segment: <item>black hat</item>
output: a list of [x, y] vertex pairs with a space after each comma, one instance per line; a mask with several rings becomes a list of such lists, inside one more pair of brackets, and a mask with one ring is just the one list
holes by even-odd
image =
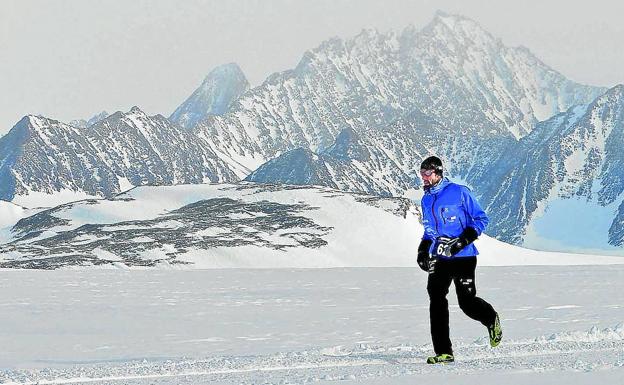
[[435, 156], [431, 156], [427, 158], [421, 163], [420, 169], [425, 170], [434, 170], [438, 175], [442, 175], [443, 171], [443, 167], [441, 159]]

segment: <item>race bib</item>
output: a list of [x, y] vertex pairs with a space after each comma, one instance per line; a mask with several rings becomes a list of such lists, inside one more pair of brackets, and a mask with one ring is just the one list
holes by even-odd
[[435, 256], [448, 256], [447, 247], [448, 249], [448, 244], [452, 239], [453, 238], [443, 237], [439, 237], [436, 239], [436, 243], [433, 251]]

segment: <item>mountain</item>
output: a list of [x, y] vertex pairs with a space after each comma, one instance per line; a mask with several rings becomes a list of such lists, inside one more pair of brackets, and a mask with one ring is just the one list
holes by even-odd
[[98, 114], [97, 114], [90, 118], [87, 122], [87, 126], [90, 126], [99, 122], [108, 117], [110, 115], [105, 111], [103, 111]]
[[199, 88], [195, 90], [191, 96], [173, 112], [169, 118], [171, 121], [177, 123], [182, 126], [188, 128], [192, 127], [209, 115], [221, 115], [227, 112], [231, 106], [242, 94], [248, 90], [250, 86], [244, 74], [237, 64], [232, 63], [220, 66], [209, 73]]
[[366, 129], [361, 135], [349, 128], [343, 130], [338, 134], [334, 143], [324, 150], [317, 153], [302, 148], [289, 151], [267, 162], [248, 175], [245, 180], [261, 183], [278, 183], [312, 185], [316, 184], [356, 192], [361, 192], [386, 196], [402, 196], [407, 189], [420, 186], [421, 182], [416, 173], [422, 160], [433, 153], [442, 157], [449, 175], [469, 180], [478, 180], [478, 175], [491, 167], [491, 161], [498, 159], [503, 150], [518, 142], [512, 136], [491, 137], [484, 141], [480, 136], [467, 135], [463, 131], [460, 136], [416, 108], [400, 116], [383, 129]]
[[370, 138], [362, 139], [353, 129], [344, 129], [338, 135], [334, 143], [323, 151], [317, 154], [308, 149], [300, 148], [288, 151], [280, 156], [265, 163], [243, 180], [258, 183], [309, 185], [319, 185], [339, 189], [345, 191], [361, 192], [383, 196], [395, 196], [400, 194], [411, 186], [414, 178], [405, 174], [382, 147], [371, 142]]
[[334, 159], [346, 161], [355, 160], [364, 161], [370, 158], [370, 153], [355, 131], [351, 129], [344, 129], [338, 134], [334, 143], [328, 148], [323, 151], [324, 154]]
[[85, 128], [90, 126], [104, 119], [110, 115], [105, 111], [103, 111], [98, 114], [94, 115], [94, 116], [87, 120], [81, 119], [69, 121], [69, 125], [80, 128]]
[[[20, 182], [8, 175], [7, 164], [0, 169], [0, 174], [7, 182], [1, 189], [0, 198], [9, 199], [26, 191], [59, 191], [68, 186], [71, 191], [82, 191], [107, 196], [120, 190], [113, 181], [126, 174], [125, 170], [133, 167], [130, 184], [190, 182], [204, 180], [198, 176], [173, 177], [173, 166], [164, 169], [158, 165], [193, 158], [194, 154], [183, 155], [180, 150], [188, 147], [228, 165], [211, 165], [208, 180], [229, 181], [244, 178], [265, 162], [295, 148], [306, 148], [318, 154], [331, 146], [340, 132], [349, 129], [366, 139], [368, 150], [379, 154], [374, 176], [380, 186], [392, 184], [383, 175], [392, 174], [390, 179], [403, 180], [402, 174], [412, 174], [421, 157], [434, 152], [446, 160], [469, 159], [460, 169], [463, 179], [486, 168], [492, 154], [529, 130], [534, 121], [549, 114], [567, 109], [571, 104], [588, 104], [602, 89], [573, 83], [543, 64], [525, 49], [505, 47], [476, 23], [466, 18], [438, 13], [430, 24], [420, 31], [410, 26], [400, 34], [366, 30], [349, 40], [331, 39], [305, 54], [295, 69], [272, 75], [262, 85], [246, 91], [248, 83], [235, 63], [219, 67], [212, 71], [200, 87], [170, 118], [188, 127], [199, 121], [189, 132], [192, 138], [162, 119], [148, 119], [157, 126], [158, 135], [149, 135], [160, 147], [181, 142], [176, 156], [153, 161], [149, 166], [131, 165], [129, 161], [161, 156], [142, 133], [130, 134], [117, 143], [106, 142], [96, 131], [109, 132], [120, 118], [118, 114], [104, 119], [85, 132], [61, 129], [44, 130], [46, 138], [62, 143], [69, 138], [76, 142], [97, 140], [96, 150], [105, 152], [109, 145], [124, 146], [127, 157], [109, 156], [107, 165], [97, 168], [109, 182], [89, 181], [93, 176], [70, 172], [68, 166], [52, 167], [54, 152], [34, 149], [20, 153], [21, 163], [33, 164]], [[0, 154], [0, 159], [12, 159], [18, 149], [5, 148]], [[53, 187], [37, 182], [38, 178], [56, 180]], [[139, 140], [138, 153], [131, 152], [133, 137]], [[4, 143], [19, 140], [20, 133], [14, 132]], [[47, 153], [35, 159], [28, 158], [39, 151]], [[404, 186], [400, 185], [384, 189], [388, 191], [399, 190]], [[34, 166], [39, 160], [45, 163], [40, 170]], [[90, 155], [87, 143], [80, 145]], [[44, 121], [43, 126], [57, 124]], [[45, 170], [48, 175], [35, 175]], [[181, 174], [194, 174], [193, 169]]]
[[28, 206], [45, 205], [95, 196], [109, 197], [129, 187], [147, 184], [166, 184], [217, 182], [229, 182], [238, 180], [232, 170], [215, 154], [211, 151], [208, 144], [176, 126], [160, 115], [150, 117], [134, 106], [128, 113], [116, 112], [98, 123], [85, 128], [79, 128], [39, 116], [26, 116], [15, 125], [7, 135], [0, 139], [0, 198], [22, 203]]
[[[477, 138], [457, 136], [417, 110], [400, 118], [388, 126], [392, 136], [385, 137], [375, 130], [369, 131], [360, 139], [353, 130], [344, 130], [329, 148], [317, 154], [302, 150], [290, 151], [258, 168], [245, 180], [266, 183], [318, 184], [350, 191], [361, 191], [381, 195], [400, 195], [410, 184], [410, 170], [416, 170], [419, 162], [430, 152], [446, 155], [447, 175], [466, 182], [473, 187], [491, 217], [488, 233], [504, 241], [538, 249], [575, 252], [621, 254], [621, 246], [624, 242], [624, 161], [620, 149], [624, 147], [623, 85], [619, 85], [609, 90], [588, 105], [578, 105], [543, 122], [538, 123], [530, 134], [519, 140], [512, 138], [492, 138], [484, 142]], [[380, 175], [392, 181], [388, 186], [379, 184]], [[306, 154], [296, 162], [291, 158], [296, 154]], [[353, 138], [357, 138], [353, 147], [348, 147]], [[362, 176], [364, 184], [353, 179]], [[382, 154], [381, 158], [370, 156], [374, 153]]]
[[[348, 127], [361, 135], [371, 130], [385, 130], [399, 119], [406, 119], [415, 108], [452, 133], [462, 132], [457, 145], [464, 147], [463, 137], [470, 142], [477, 138], [481, 141], [517, 139], [527, 134], [535, 123], [578, 104], [588, 104], [606, 89], [574, 83], [541, 62], [525, 48], [508, 48], [470, 19], [438, 13], [430, 24], [420, 31], [410, 26], [400, 34], [365, 30], [355, 37], [347, 40], [331, 39], [305, 54], [295, 69], [272, 75], [261, 85], [250, 90], [224, 115], [210, 117], [196, 126], [195, 131], [218, 138], [219, 153], [234, 158], [250, 172], [258, 167], [258, 159], [269, 160], [289, 150], [300, 147], [319, 152], [330, 146], [340, 131]], [[410, 121], [403, 121], [402, 125], [409, 126]]]
[[329, 171], [325, 160], [321, 157], [310, 150], [305, 148], [298, 148], [286, 152], [278, 157], [269, 161], [261, 166], [243, 180], [246, 181], [260, 183], [324, 186], [334, 188], [339, 188]]
[[[83, 130], [40, 117], [26, 116], [0, 143], [0, 197], [30, 206], [27, 201], [40, 201], [60, 192], [70, 194], [62, 202], [92, 196], [109, 197], [129, 187], [147, 184], [168, 184], [235, 181], [244, 178], [272, 158], [280, 159], [254, 175], [253, 180], [319, 183], [347, 190], [398, 196], [410, 184], [422, 158], [433, 153], [443, 157], [451, 176], [457, 176], [474, 186], [478, 195], [500, 170], [491, 169], [533, 131], [534, 123], [578, 105], [587, 105], [606, 90], [572, 82], [538, 60], [525, 48], [508, 48], [473, 21], [462, 17], [438, 13], [422, 31], [410, 26], [399, 34], [366, 30], [351, 39], [331, 39], [305, 54], [295, 69], [271, 75], [263, 84], [250, 90], [239, 68], [232, 64], [215, 69], [171, 118], [186, 127], [171, 122], [161, 116], [149, 117], [135, 109], [125, 114], [118, 112]], [[505, 180], [497, 180], [498, 186], [505, 185]]]
[[503, 155], [493, 164], [489, 182], [480, 190], [484, 204], [491, 215], [490, 231], [501, 239], [513, 243], [523, 243], [528, 246], [564, 249], [604, 249], [609, 243], [615, 251], [624, 244], [624, 159], [621, 150], [624, 146], [624, 85], [619, 85], [610, 89], [587, 106], [577, 106], [536, 125], [535, 129], [514, 147], [515, 157]]
[[401, 37], [404, 52], [413, 67], [412, 73], [420, 89], [427, 92], [417, 92], [417, 103], [425, 113], [450, 126], [454, 126], [467, 131], [476, 130], [481, 133], [494, 132], [501, 133], [510, 132], [518, 139], [531, 131], [534, 124], [576, 104], [587, 104], [606, 89], [597, 87], [585, 86], [572, 82], [539, 60], [525, 47], [507, 47], [482, 28], [479, 24], [467, 18], [438, 12], [431, 23], [421, 31], [409, 26]]

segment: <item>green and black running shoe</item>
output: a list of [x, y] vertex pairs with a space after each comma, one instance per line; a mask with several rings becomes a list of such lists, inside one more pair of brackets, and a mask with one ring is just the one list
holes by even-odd
[[427, 363], [430, 364], [443, 364], [447, 363], [454, 362], [454, 356], [451, 354], [441, 354], [436, 356], [428, 357], [427, 359]]
[[491, 347], [495, 347], [499, 345], [499, 344], [502, 339], [502, 329], [499, 318], [498, 314], [497, 313], [494, 322], [491, 326], [488, 327], [488, 330], [490, 342]]

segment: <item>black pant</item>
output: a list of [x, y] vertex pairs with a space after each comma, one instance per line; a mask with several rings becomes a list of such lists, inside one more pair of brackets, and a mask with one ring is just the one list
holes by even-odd
[[492, 306], [482, 299], [476, 296], [475, 273], [478, 258], [474, 257], [458, 257], [450, 259], [439, 258], [436, 262], [434, 271], [429, 274], [427, 288], [430, 300], [430, 320], [431, 332], [434, 350], [436, 354], [453, 354], [452, 346], [449, 336], [449, 315], [448, 302], [446, 298], [452, 280], [454, 282], [460, 308], [467, 316], [480, 322], [486, 327], [494, 323], [496, 313]]

